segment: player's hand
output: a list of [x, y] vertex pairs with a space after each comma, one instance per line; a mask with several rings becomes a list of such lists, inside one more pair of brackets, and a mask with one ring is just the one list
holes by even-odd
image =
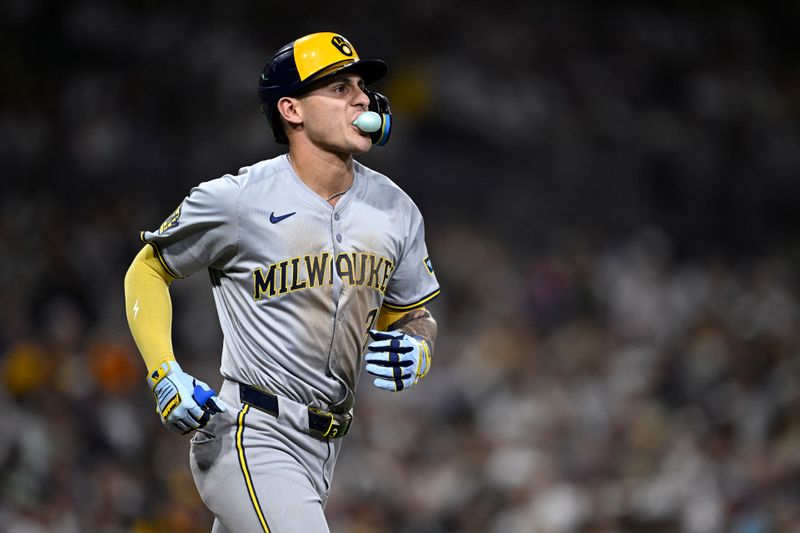
[[368, 351], [365, 357], [367, 372], [376, 377], [373, 383], [376, 387], [390, 391], [401, 391], [410, 387], [415, 384], [428, 373], [431, 365], [431, 356], [428, 343], [420, 337], [403, 333], [399, 331], [388, 332], [375, 330], [369, 330], [369, 334], [373, 341], [367, 345]]
[[216, 395], [214, 391], [205, 383], [196, 379], [183, 371], [175, 360], [163, 363], [148, 376], [148, 381], [155, 395], [157, 407], [156, 411], [159, 415], [163, 424], [168, 428], [178, 433], [185, 434], [205, 426], [213, 414], [225, 412], [226, 408]]

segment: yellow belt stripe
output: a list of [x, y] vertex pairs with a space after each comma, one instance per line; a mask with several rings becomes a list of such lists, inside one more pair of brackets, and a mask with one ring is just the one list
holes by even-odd
[[236, 439], [236, 445], [238, 453], [240, 466], [247, 486], [251, 501], [257, 514], [262, 527], [265, 533], [270, 533], [269, 529], [253, 486], [246, 459], [244, 452], [243, 438], [244, 422], [244, 416], [249, 410], [250, 406], [245, 404], [238, 417], [238, 421]]

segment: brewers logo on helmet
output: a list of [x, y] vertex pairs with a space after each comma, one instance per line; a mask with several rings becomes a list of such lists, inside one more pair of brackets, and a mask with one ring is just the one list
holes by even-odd
[[[352, 44], [341, 35], [330, 32], [308, 34], [284, 46], [269, 60], [261, 75], [259, 85], [259, 93], [262, 109], [268, 120], [276, 141], [282, 144], [288, 144], [288, 140], [281, 124], [276, 103], [283, 97], [300, 95], [315, 83], [341, 73], [352, 72], [359, 74], [367, 85], [380, 79], [389, 71], [384, 61], [373, 59], [361, 59]], [[379, 114], [382, 120], [381, 127], [377, 132], [370, 134], [373, 144], [382, 145], [387, 142], [391, 129], [391, 112], [388, 101], [384, 95], [370, 91], [365, 91], [370, 99], [369, 109]]]

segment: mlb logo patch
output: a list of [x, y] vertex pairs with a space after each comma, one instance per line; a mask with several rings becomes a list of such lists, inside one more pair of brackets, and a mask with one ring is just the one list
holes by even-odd
[[432, 276], [434, 272], [433, 268], [432, 263], [429, 256], [426, 256], [423, 261], [425, 265], [426, 268]]

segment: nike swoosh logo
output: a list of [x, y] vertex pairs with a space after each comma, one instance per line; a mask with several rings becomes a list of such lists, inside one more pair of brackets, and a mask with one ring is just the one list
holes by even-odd
[[275, 217], [275, 215], [273, 211], [270, 216], [270, 222], [274, 224], [275, 224], [295, 214], [297, 212], [293, 212], [283, 215]]

